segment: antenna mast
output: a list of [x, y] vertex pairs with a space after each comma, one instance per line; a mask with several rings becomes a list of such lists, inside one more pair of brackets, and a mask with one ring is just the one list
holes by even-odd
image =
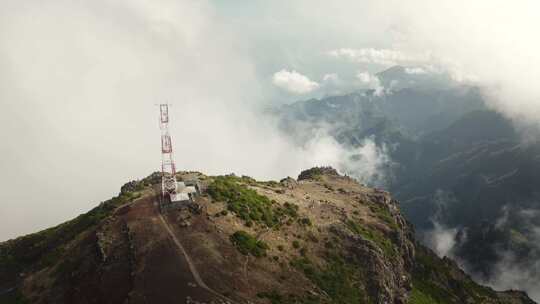
[[160, 104], [160, 122], [161, 136], [162, 172], [162, 196], [170, 198], [170, 197], [175, 195], [177, 191], [176, 170], [173, 155], [173, 151], [171, 137], [169, 131], [169, 121], [168, 104]]

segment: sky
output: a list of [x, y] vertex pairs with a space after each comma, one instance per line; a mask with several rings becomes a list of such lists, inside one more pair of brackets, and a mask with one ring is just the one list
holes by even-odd
[[[0, 165], [0, 241], [51, 226], [74, 217], [116, 194], [123, 183], [146, 176], [159, 169], [160, 158], [156, 103], [171, 103], [172, 133], [178, 168], [216, 174], [234, 172], [262, 179], [279, 179], [286, 176], [296, 176], [302, 169], [316, 165], [347, 166], [342, 159], [350, 153], [322, 131], [306, 145], [298, 146], [276, 130], [274, 121], [261, 117], [261, 111], [269, 106], [370, 88], [384, 95], [384, 89], [375, 74], [394, 65], [405, 65], [410, 73], [448, 73], [455, 81], [479, 85], [492, 107], [522, 125], [530, 138], [535, 139], [540, 113], [540, 42], [536, 37], [540, 22], [535, 14], [540, 8], [538, 1], [312, 1], [224, 1], [169, 1], [117, 0], [69, 1], [3, 0], [0, 12]], [[385, 161], [384, 147], [377, 147], [367, 139], [360, 151], [366, 158], [366, 167], [359, 169], [367, 181]]]

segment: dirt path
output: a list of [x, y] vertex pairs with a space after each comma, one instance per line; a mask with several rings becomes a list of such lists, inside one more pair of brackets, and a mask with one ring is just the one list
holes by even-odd
[[179, 240], [176, 236], [166, 220], [160, 212], [159, 217], [162, 224], [175, 244], [182, 254], [189, 267], [191, 273], [194, 279], [199, 286], [209, 292], [223, 300], [230, 303], [236, 304], [237, 303], [219, 293], [206, 285], [206, 284], [201, 277], [194, 263], [189, 255]]

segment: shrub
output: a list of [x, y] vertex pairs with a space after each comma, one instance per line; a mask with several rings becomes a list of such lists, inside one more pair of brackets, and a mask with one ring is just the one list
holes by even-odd
[[266, 255], [266, 250], [268, 249], [268, 245], [265, 242], [258, 240], [247, 232], [243, 231], [237, 231], [230, 237], [231, 241], [235, 246], [242, 254], [246, 255], [250, 254], [256, 257], [261, 257]]
[[312, 226], [312, 223], [310, 219], [306, 217], [307, 218], [303, 218], [299, 219], [299, 223], [304, 226]]
[[214, 180], [208, 187], [207, 191], [213, 200], [226, 202], [228, 210], [234, 213], [239, 217], [246, 222], [246, 225], [251, 222], [263, 225], [269, 227], [280, 225], [282, 220], [288, 217], [293, 218], [297, 217], [298, 206], [290, 203], [286, 203], [282, 206], [275, 206], [277, 202], [269, 200], [266, 196], [259, 194], [254, 190], [241, 183], [246, 179], [228, 175], [230, 176], [217, 176]]

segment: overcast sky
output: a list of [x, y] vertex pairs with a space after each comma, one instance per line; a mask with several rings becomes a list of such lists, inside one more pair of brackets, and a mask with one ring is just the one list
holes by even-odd
[[[235, 172], [263, 179], [277, 179], [289, 175], [296, 176], [303, 167], [338, 163], [344, 153], [338, 145], [323, 134], [308, 146], [298, 147], [276, 132], [271, 121], [262, 120], [257, 114], [261, 107], [366, 88], [377, 89], [380, 84], [373, 74], [396, 64], [407, 66], [410, 73], [449, 73], [458, 81], [475, 83], [482, 87], [492, 106], [514, 119], [535, 125], [540, 112], [540, 43], [537, 38], [539, 5], [537, 1], [231, 1], [170, 1], [114, 0], [70, 1], [66, 0], [38, 1], [2, 0], [0, 12], [0, 169], [0, 240], [42, 229], [71, 218], [116, 194], [123, 182], [145, 176], [159, 169], [159, 134], [156, 103], [172, 102], [173, 137], [178, 168], [197, 170], [210, 174]], [[366, 142], [366, 155], [377, 153], [377, 148]]]

